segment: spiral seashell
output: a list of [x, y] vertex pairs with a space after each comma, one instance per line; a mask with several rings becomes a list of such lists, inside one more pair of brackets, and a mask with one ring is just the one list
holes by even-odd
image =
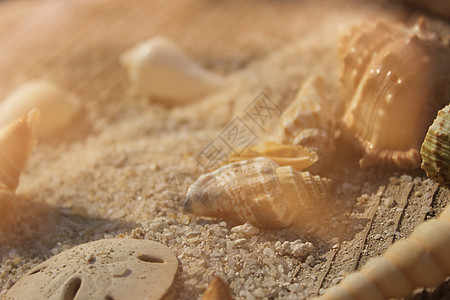
[[439, 183], [448, 187], [450, 187], [450, 104], [438, 112], [436, 119], [430, 127], [421, 148], [422, 163], [421, 167], [426, 171], [427, 176], [435, 180]]
[[37, 136], [48, 136], [64, 127], [68, 125], [79, 111], [80, 107], [80, 99], [52, 82], [43, 80], [34, 80], [24, 84], [10, 94], [0, 105], [0, 126], [3, 126], [27, 113], [34, 108], [40, 109], [40, 122], [36, 129]]
[[361, 270], [348, 276], [337, 286], [332, 287], [322, 296], [317, 299], [330, 300], [382, 299], [408, 297], [417, 287], [431, 287], [441, 284], [450, 273], [450, 205], [441, 214], [439, 218], [424, 222], [415, 229], [409, 239], [396, 242], [389, 248], [383, 256], [371, 259]]
[[344, 35], [341, 41], [341, 45], [343, 99], [346, 104], [346, 110], [342, 119], [342, 131], [366, 152], [360, 162], [361, 168], [379, 164], [395, 166], [401, 168], [418, 168], [421, 160], [419, 150], [426, 133], [437, 111], [448, 103], [450, 96], [450, 49], [425, 33], [418, 35], [418, 30], [379, 23], [375, 25], [365, 25], [350, 30], [351, 35]]
[[121, 62], [127, 69], [132, 86], [135, 92], [140, 96], [161, 98], [172, 104], [181, 104], [201, 97], [224, 85], [224, 80], [220, 77], [204, 69], [183, 52], [175, 43], [164, 37], [155, 37], [147, 41], [139, 44], [124, 53], [121, 57]]
[[30, 155], [33, 148], [36, 143], [34, 132], [39, 119], [39, 109], [33, 109], [26, 115], [4, 127], [0, 131], [0, 191], [10, 193], [14, 193], [18, 185], [19, 178]]
[[313, 152], [317, 153], [318, 157], [318, 161], [313, 167], [320, 168], [317, 164], [324, 165], [331, 159], [335, 149], [334, 141], [335, 119], [333, 112], [327, 108], [327, 104], [323, 79], [318, 76], [310, 76], [302, 86], [293, 102], [288, 107], [281, 117], [282, 124], [281, 141], [282, 144], [291, 144], [295, 146], [300, 145]]
[[290, 226], [297, 219], [302, 219], [318, 209], [320, 202], [326, 197], [331, 181], [317, 176], [313, 176], [308, 172], [299, 172], [290, 166], [281, 167], [272, 160], [266, 157], [259, 157], [243, 161], [232, 163], [202, 176], [190, 186], [183, 204], [184, 211], [194, 214], [228, 220], [241, 224], [247, 222], [261, 228], [282, 228]]

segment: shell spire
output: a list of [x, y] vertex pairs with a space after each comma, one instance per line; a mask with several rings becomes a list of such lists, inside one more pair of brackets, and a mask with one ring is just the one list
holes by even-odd
[[33, 109], [30, 112], [0, 129], [0, 190], [1, 190], [13, 193], [17, 188], [20, 176], [33, 148], [37, 141], [35, 137], [35, 129], [38, 122], [40, 113], [38, 109]]

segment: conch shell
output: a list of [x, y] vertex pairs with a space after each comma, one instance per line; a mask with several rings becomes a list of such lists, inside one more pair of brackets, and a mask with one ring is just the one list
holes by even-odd
[[267, 157], [259, 157], [229, 164], [202, 176], [190, 186], [183, 204], [184, 210], [193, 214], [229, 220], [240, 224], [248, 222], [255, 226], [262, 228], [282, 228], [295, 225], [294, 221], [301, 220], [320, 209], [321, 205], [327, 195], [327, 191], [331, 184], [330, 180], [314, 176], [307, 172], [300, 173], [290, 166], [282, 167]]
[[0, 193], [14, 193], [18, 185], [19, 178], [26, 163], [36, 142], [34, 134], [35, 128], [38, 122], [40, 113], [38, 109], [33, 109], [27, 114], [23, 116], [19, 119], [4, 127], [0, 131]]
[[430, 127], [421, 148], [422, 163], [421, 167], [425, 170], [428, 176], [444, 186], [450, 187], [450, 104], [438, 112], [436, 119]]
[[420, 287], [431, 287], [441, 284], [450, 273], [450, 206], [448, 206], [437, 219], [429, 220], [418, 226], [407, 240], [401, 240], [391, 245], [383, 256], [374, 258], [368, 261], [360, 271], [349, 275], [337, 286], [332, 287], [322, 296], [317, 299], [324, 300], [338, 300], [379, 299], [401, 298], [410, 296], [414, 289]]
[[34, 108], [40, 109], [40, 122], [36, 129], [37, 136], [47, 136], [62, 129], [69, 124], [79, 111], [81, 106], [80, 101], [78, 97], [52, 82], [44, 80], [33, 80], [22, 85], [11, 93], [0, 105], [0, 126], [4, 126], [25, 114]]
[[147, 41], [139, 44], [124, 53], [121, 57], [121, 62], [127, 69], [128, 73], [134, 92], [141, 96], [160, 98], [171, 104], [181, 104], [201, 97], [224, 85], [224, 81], [221, 77], [214, 74], [201, 67], [182, 51], [175, 43], [168, 39], [163, 37], [155, 37]]
[[421, 159], [419, 150], [426, 133], [437, 111], [448, 103], [450, 96], [450, 49], [442, 44], [430, 34], [407, 28], [380, 23], [373, 25], [365, 25], [351, 29], [349, 34], [344, 35], [341, 40], [340, 54], [342, 63], [342, 95], [347, 107], [342, 119], [343, 132], [364, 149], [365, 155], [360, 161], [361, 168], [379, 164], [390, 165], [402, 168], [415, 168], [420, 166]]
[[318, 76], [310, 76], [300, 89], [294, 101], [288, 107], [281, 117], [282, 131], [280, 140], [282, 144], [290, 144], [296, 146], [302, 146], [318, 155], [318, 161], [313, 167], [319, 168], [326, 164], [332, 157], [335, 150], [334, 140], [335, 122], [335, 118], [333, 110], [328, 108], [329, 102], [325, 93], [325, 85], [323, 79]]

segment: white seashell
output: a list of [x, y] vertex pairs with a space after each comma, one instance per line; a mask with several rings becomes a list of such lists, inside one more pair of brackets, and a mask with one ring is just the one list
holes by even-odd
[[206, 70], [196, 63], [173, 42], [166, 38], [162, 37], [155, 37], [147, 41], [139, 44], [124, 53], [121, 57], [121, 62], [127, 69], [130, 80], [133, 88], [136, 93], [141, 96], [161, 98], [171, 103], [176, 104], [184, 103], [194, 99], [200, 98], [220, 87], [224, 86], [224, 80], [220, 77]]
[[437, 219], [429, 220], [416, 227], [409, 239], [396, 242], [389, 248], [383, 256], [371, 259], [359, 272], [349, 275], [337, 286], [332, 287], [322, 296], [317, 299], [337, 300], [378, 299], [398, 298], [410, 296], [414, 289], [420, 287], [430, 287], [438, 285], [444, 281], [450, 274], [450, 206], [448, 206]]
[[39, 119], [39, 109], [34, 109], [19, 119], [3, 127], [0, 131], [0, 192], [14, 193], [17, 187], [19, 180], [19, 178], [36, 142], [34, 135], [35, 128]]
[[18, 118], [34, 108], [39, 108], [41, 115], [39, 124], [36, 129], [36, 135], [41, 137], [50, 135], [68, 125], [79, 110], [80, 106], [80, 101], [76, 96], [51, 82], [42, 80], [35, 80], [24, 84], [10, 94], [0, 105], [0, 127]]
[[334, 113], [327, 108], [327, 97], [325, 93], [325, 85], [323, 79], [318, 76], [310, 76], [302, 86], [293, 102], [288, 107], [281, 117], [282, 124], [281, 143], [286, 144], [298, 145], [302, 146], [318, 155], [318, 161], [314, 166], [317, 170], [330, 161], [335, 150], [334, 140], [335, 122]]
[[185, 211], [199, 215], [219, 218], [232, 221], [241, 224], [248, 222], [255, 226], [262, 228], [282, 228], [297, 224], [321, 208], [320, 201], [325, 199], [330, 184], [330, 180], [314, 176], [307, 172], [300, 173], [290, 166], [281, 167], [271, 159], [264, 157], [259, 157], [243, 161], [232, 163], [202, 176], [189, 188], [183, 206]]

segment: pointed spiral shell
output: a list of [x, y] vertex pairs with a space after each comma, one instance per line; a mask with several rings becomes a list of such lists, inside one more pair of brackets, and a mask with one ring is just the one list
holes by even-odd
[[229, 164], [202, 176], [190, 186], [183, 204], [184, 210], [193, 214], [229, 220], [241, 224], [247, 222], [261, 228], [283, 228], [292, 225], [295, 219], [308, 215], [312, 211], [316, 210], [318, 202], [326, 197], [327, 191], [330, 185], [330, 180], [314, 176], [307, 172], [299, 172], [289, 166], [281, 167], [269, 158], [259, 157]]
[[450, 104], [438, 112], [436, 119], [430, 127], [421, 148], [422, 163], [421, 167], [425, 170], [428, 176], [443, 185], [450, 187]]
[[379, 23], [375, 25], [365, 25], [350, 30], [351, 34], [344, 35], [341, 40], [340, 52], [342, 63], [342, 95], [346, 108], [341, 124], [344, 132], [356, 142], [366, 152], [359, 165], [366, 167], [378, 164], [391, 165], [401, 168], [418, 168], [421, 161], [419, 150], [426, 133], [437, 111], [448, 103], [450, 96], [450, 49], [435, 39], [429, 38], [426, 33], [417, 35], [416, 31], [401, 27]]
[[407, 297], [418, 287], [431, 287], [441, 284], [450, 273], [450, 205], [441, 214], [438, 219], [429, 220], [416, 227], [409, 239], [396, 242], [389, 248], [383, 256], [371, 259], [361, 270], [348, 276], [337, 286], [332, 287], [318, 299], [327, 300], [381, 299]]
[[33, 109], [27, 114], [23, 116], [19, 119], [3, 127], [0, 131], [0, 191], [4, 191], [14, 193], [18, 185], [19, 179], [20, 176], [36, 142], [34, 134], [35, 128], [39, 119], [39, 110]]
[[335, 119], [333, 112], [327, 108], [327, 104], [325, 90], [325, 85], [323, 79], [318, 76], [311, 76], [301, 87], [295, 99], [281, 116], [282, 122], [281, 143], [286, 144], [299, 145], [304, 147], [318, 155], [318, 161], [313, 167], [319, 168], [326, 164], [332, 158], [335, 148], [334, 141]]

